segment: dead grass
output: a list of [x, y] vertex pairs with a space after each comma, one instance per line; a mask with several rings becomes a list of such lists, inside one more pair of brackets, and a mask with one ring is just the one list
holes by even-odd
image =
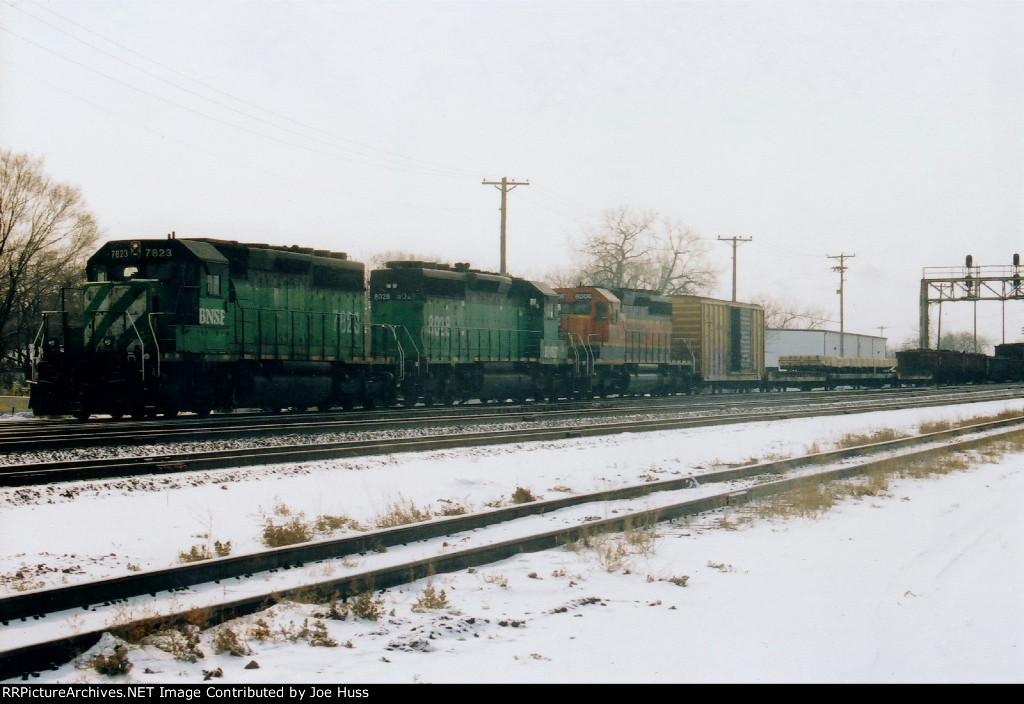
[[399, 496], [399, 499], [389, 504], [383, 513], [374, 520], [374, 525], [378, 528], [388, 528], [431, 520], [431, 514], [418, 508], [411, 500]]
[[215, 555], [218, 557], [225, 557], [231, 554], [232, 547], [230, 541], [223, 542], [219, 541], [214, 541], [211, 548], [209, 544], [194, 545], [187, 551], [179, 551], [177, 560], [181, 563], [188, 563], [201, 561], [212, 559]]
[[628, 573], [633, 569], [633, 560], [638, 556], [654, 553], [658, 536], [655, 529], [657, 522], [655, 518], [640, 524], [626, 524], [621, 531], [597, 530], [585, 530], [579, 539], [565, 544], [565, 548], [581, 556], [590, 556], [605, 570], [610, 573], [621, 571]]
[[444, 516], [449, 516], [464, 515], [470, 512], [470, 507], [468, 504], [448, 499], [443, 499], [438, 502], [441, 505], [439, 509], [435, 511], [435, 515]]
[[277, 547], [295, 544], [312, 540], [313, 536], [312, 526], [297, 516], [281, 524], [277, 524], [271, 519], [267, 519], [263, 531], [263, 543], [268, 547]]
[[412, 612], [422, 613], [444, 609], [448, 608], [449, 604], [446, 592], [442, 589], [438, 590], [431, 581], [427, 582], [423, 592], [411, 608]]
[[133, 665], [128, 658], [128, 650], [121, 645], [117, 645], [111, 655], [98, 654], [91, 659], [89, 665], [99, 674], [109, 676], [127, 675], [131, 670]]
[[891, 441], [905, 437], [908, 437], [906, 433], [899, 432], [890, 428], [886, 428], [868, 433], [850, 433], [840, 438], [835, 444], [836, 449], [844, 449], [878, 443]]
[[931, 421], [924, 421], [919, 426], [919, 434], [926, 434], [989, 422], [994, 422], [1018, 417], [1022, 414], [1020, 410], [1009, 409], [998, 413], [953, 421], [944, 419]]
[[534, 502], [538, 500], [537, 498], [530, 490], [520, 486], [518, 486], [512, 495], [511, 500], [513, 504], [522, 504]]
[[[899, 479], [925, 479], [969, 470], [979, 464], [996, 462], [1008, 453], [1024, 452], [1024, 430], [991, 441], [970, 451], [953, 451], [941, 457], [913, 458], [895, 458], [875, 464], [869, 471], [855, 478], [823, 482], [813, 476], [802, 480], [791, 490], [773, 497], [732, 508], [732, 512], [721, 517], [719, 527], [730, 528], [742, 522], [754, 519], [818, 518], [844, 500], [891, 496], [890, 484]], [[983, 422], [976, 418], [962, 424]], [[1010, 413], [1008, 417], [1015, 417], [1017, 413]]]
[[233, 656], [240, 657], [247, 656], [252, 654], [252, 650], [239, 636], [234, 630], [228, 627], [223, 627], [216, 631], [212, 640], [212, 644], [215, 654], [226, 652]]

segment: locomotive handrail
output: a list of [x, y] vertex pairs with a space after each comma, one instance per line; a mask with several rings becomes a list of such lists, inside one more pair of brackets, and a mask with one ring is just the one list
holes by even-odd
[[[156, 316], [163, 315], [163, 313], [152, 312], [148, 314], [148, 321], [149, 327], [154, 343], [156, 358], [156, 374], [157, 378], [161, 378], [161, 353], [157, 336], [153, 324], [153, 317]], [[143, 355], [143, 365], [145, 358]]]
[[405, 326], [393, 325], [377, 323], [371, 323], [367, 325], [371, 331], [372, 338], [372, 328], [379, 328], [390, 333], [395, 343], [396, 351], [398, 358], [398, 380], [403, 380], [405, 377], [405, 364], [406, 356], [404, 348], [398, 337], [397, 331], [400, 327], [405, 333], [416, 352], [417, 359], [423, 359], [414, 339]]
[[[400, 327], [412, 345], [416, 355], [418, 366], [419, 360], [423, 360], [425, 373], [429, 368], [429, 360], [422, 354], [418, 345], [406, 326], [402, 325], [403, 326], [394, 326], [396, 329]], [[403, 348], [403, 358], [402, 356], [403, 365], [401, 371], [401, 378], [404, 378], [404, 361], [405, 357]], [[400, 346], [396, 333], [396, 344]]]
[[130, 313], [126, 311], [125, 316], [131, 327], [135, 331], [140, 343], [140, 381], [145, 381], [145, 344], [135, 324], [135, 322], [132, 318]]

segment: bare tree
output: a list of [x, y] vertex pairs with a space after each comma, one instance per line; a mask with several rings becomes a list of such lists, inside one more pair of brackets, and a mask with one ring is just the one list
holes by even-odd
[[789, 300], [778, 299], [767, 295], [756, 296], [754, 301], [762, 306], [765, 312], [765, 327], [775, 329], [801, 329], [814, 330], [823, 329], [831, 320], [823, 309]]
[[587, 284], [600, 287], [644, 289], [666, 294], [705, 294], [715, 285], [718, 273], [707, 261], [707, 248], [700, 236], [684, 225], [681, 220], [662, 216], [653, 211], [635, 212], [628, 206], [621, 206], [604, 212], [601, 224], [585, 233], [582, 241], [576, 248], [579, 264], [576, 278]]
[[85, 258], [101, 235], [94, 218], [88, 211], [82, 194], [77, 187], [52, 181], [44, 172], [43, 159], [3, 149], [0, 153], [0, 351], [23, 362], [24, 347], [31, 338], [31, 328], [37, 326], [42, 309], [53, 304], [53, 299], [60, 287], [77, 283], [81, 280]]
[[938, 345], [938, 349], [965, 352], [991, 354], [994, 350], [994, 343], [988, 338], [980, 335], [975, 339], [974, 333], [967, 331], [954, 332], [944, 333]]

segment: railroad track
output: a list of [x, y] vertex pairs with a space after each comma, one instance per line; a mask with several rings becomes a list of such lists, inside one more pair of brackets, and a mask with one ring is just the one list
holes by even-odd
[[[431, 432], [427, 430], [405, 437], [385, 433], [379, 438], [331, 441], [317, 436], [314, 441], [206, 451], [188, 450], [156, 454], [33, 462], [0, 466], [0, 486], [26, 486], [65, 481], [99, 479], [142, 474], [209, 470], [291, 462], [303, 462], [403, 452], [424, 451], [648, 431], [840, 414], [1020, 398], [1023, 391], [1019, 385], [1005, 387], [977, 387], [949, 392], [881, 397], [875, 394], [846, 398], [840, 403], [829, 397], [801, 400], [785, 399], [783, 404], [756, 404], [745, 410], [734, 403], [700, 408], [687, 407], [685, 412], [665, 412], [664, 417], [645, 417], [601, 422], [602, 417], [624, 415], [623, 407], [551, 411], [548, 415], [537, 412], [522, 414], [504, 412], [475, 421], [480, 425], [500, 419], [502, 425], [496, 429]], [[394, 426], [384, 424], [378, 430], [388, 430]], [[573, 418], [572, 422], [561, 421], [567, 414]], [[532, 427], [513, 427], [508, 424], [518, 423]], [[585, 421], [578, 420], [581, 415], [590, 417]]]
[[[855, 476], [894, 458], [906, 462], [977, 446], [1024, 429], [1023, 416], [932, 433], [772, 462], [759, 463], [673, 479], [531, 503], [328, 540], [67, 587], [28, 592], [0, 600], [0, 679], [23, 676], [66, 662], [95, 643], [103, 632], [120, 628], [143, 632], [174, 624], [198, 608], [206, 611], [211, 622], [258, 611], [296, 592], [353, 595], [371, 589], [386, 589], [428, 576], [492, 563], [522, 552], [547, 550], [597, 532], [617, 531], [740, 504], [783, 492], [811, 479], [822, 482]], [[360, 555], [362, 565], [344, 568], [343, 576], [313, 580], [299, 568], [313, 563]], [[118, 621], [119, 608], [126, 604], [150, 615], [143, 619]], [[385, 549], [400, 545], [415, 546], [413, 557]], [[594, 519], [593, 515], [609, 515], [614, 505], [614, 518]], [[635, 500], [642, 498], [645, 506], [638, 508]]]
[[822, 404], [831, 399], [838, 403], [852, 403], [860, 399], [927, 398], [968, 398], [1000, 390], [1024, 396], [1024, 384], [1004, 385], [928, 388], [914, 387], [867, 391], [791, 392], [638, 398], [633, 397], [527, 404], [470, 404], [447, 407], [423, 407], [363, 412], [238, 413], [133, 422], [97, 419], [84, 422], [41, 418], [30, 421], [0, 422], [0, 454], [105, 446], [126, 447], [189, 441], [199, 438], [206, 440], [229, 440], [423, 427], [433, 425], [470, 424], [586, 415], [595, 416], [633, 413], [702, 413], [754, 406], [798, 406], [809, 403]]

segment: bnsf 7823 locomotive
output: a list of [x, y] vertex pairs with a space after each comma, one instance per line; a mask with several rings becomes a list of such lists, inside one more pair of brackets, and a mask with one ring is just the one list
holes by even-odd
[[328, 405], [356, 392], [361, 380], [354, 370], [364, 359], [364, 266], [338, 253], [173, 237], [165, 240], [110, 241], [87, 261], [87, 282], [80, 291], [66, 292], [60, 311], [46, 314], [38, 339], [31, 405], [36, 414], [72, 413], [84, 418], [93, 413], [140, 416], [235, 407], [273, 408]]

